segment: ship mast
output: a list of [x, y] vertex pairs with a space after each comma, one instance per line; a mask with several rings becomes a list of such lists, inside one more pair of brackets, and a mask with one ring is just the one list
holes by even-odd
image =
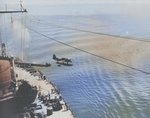
[[[10, 82], [7, 82], [6, 86], [4, 82], [4, 86], [8, 87], [9, 86], [11, 81], [13, 81], [11, 79], [14, 79], [13, 80], [15, 84], [16, 80], [16, 75], [14, 69], [14, 58], [12, 57], [11, 59], [12, 67], [11, 71], [9, 70], [11, 69], [7, 70], [8, 72], [7, 72], [9, 75], [6, 74], [4, 75], [0, 74], [1, 75], [0, 78], [1, 80], [2, 78], [1, 77], [5, 77], [9, 76], [8, 80], [9, 79], [11, 80], [8, 81]], [[5, 5], [5, 10], [4, 11], [0, 11], [0, 14], [13, 13], [22, 13], [27, 12], [27, 10], [23, 8], [22, 3], [22, 1], [20, 0], [20, 10], [14, 10], [12, 11], [7, 9], [7, 5]], [[3, 49], [0, 49], [2, 53], [2, 56], [0, 56], [2, 58], [7, 58], [6, 55], [6, 47], [4, 43], [2, 43], [1, 39], [1, 35], [0, 38], [0, 47]], [[3, 86], [0, 86], [0, 97], [4, 98], [3, 97], [3, 91], [7, 90], [7, 88], [3, 89]], [[16, 86], [14, 89], [14, 93], [12, 94], [16, 95]], [[7, 62], [9, 66], [9, 64], [11, 62]], [[9, 72], [11, 72], [11, 73], [12, 74], [8, 73]], [[10, 76], [12, 78], [10, 79]], [[11, 21], [12, 23], [12, 18]]]
[[[22, 13], [27, 12], [27, 10], [23, 8], [22, 4], [22, 0], [20, 0], [20, 10], [13, 11], [9, 11], [7, 8], [7, 5], [5, 5], [6, 10], [4, 11], [0, 11], [0, 15], [1, 14], [5, 13], [3, 14], [8, 13]], [[22, 56], [22, 60], [23, 58], [23, 51], [22, 54], [21, 53]], [[12, 23], [12, 19], [11, 17], [11, 21]], [[0, 42], [2, 43], [1, 40]], [[23, 45], [22, 43], [21, 45]], [[23, 50], [22, 48], [21, 50]], [[5, 53], [1, 53], [3, 54]], [[6, 55], [4, 55], [4, 56], [5, 56]]]

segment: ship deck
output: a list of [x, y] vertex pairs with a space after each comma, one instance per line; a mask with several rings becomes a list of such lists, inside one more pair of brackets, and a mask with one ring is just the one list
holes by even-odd
[[[15, 79], [18, 80], [22, 79], [28, 81], [30, 85], [36, 86], [39, 90], [41, 93], [46, 95], [50, 93], [52, 94], [49, 96], [54, 97], [55, 97], [55, 93], [53, 93], [51, 92], [52, 88], [53, 90], [57, 88], [51, 84], [50, 80], [49, 79], [43, 80], [38, 76], [34, 76], [32, 75], [24, 69], [16, 67], [15, 69], [15, 73], [18, 74], [18, 77]], [[45, 117], [48, 118], [75, 118], [70, 109], [67, 109], [68, 107], [65, 102], [63, 98], [63, 101], [61, 101], [62, 107], [63, 108], [59, 111], [53, 111], [53, 114], [49, 116]]]

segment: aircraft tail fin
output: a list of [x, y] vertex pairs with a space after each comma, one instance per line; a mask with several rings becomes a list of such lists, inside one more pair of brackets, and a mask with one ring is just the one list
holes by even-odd
[[56, 55], [54, 53], [53, 55], [53, 59], [55, 60], [56, 59]]

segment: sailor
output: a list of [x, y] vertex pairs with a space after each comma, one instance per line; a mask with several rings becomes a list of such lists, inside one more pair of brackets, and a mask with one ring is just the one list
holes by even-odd
[[48, 96], [50, 101], [50, 91], [48, 91]]
[[39, 91], [41, 91], [41, 86], [39, 84]]
[[41, 96], [41, 92], [38, 93], [38, 98], [42, 97]]
[[51, 93], [53, 94], [53, 89], [51, 89]]

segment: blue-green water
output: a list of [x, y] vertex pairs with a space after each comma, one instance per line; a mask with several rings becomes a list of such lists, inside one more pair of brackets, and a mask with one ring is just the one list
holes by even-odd
[[[72, 48], [62, 44], [56, 42], [41, 35], [29, 30], [32, 39], [30, 47], [29, 56], [25, 55], [30, 62], [43, 63], [49, 62], [53, 65], [49, 68], [41, 68], [41, 71], [56, 85], [64, 99], [68, 103], [76, 118], [149, 118], [150, 114], [150, 75], [131, 69], [103, 59]], [[145, 40], [149, 40], [150, 36], [149, 32], [150, 30], [148, 18], [143, 20], [142, 22], [130, 17], [122, 15], [112, 15], [108, 14], [104, 15], [79, 16], [36, 16], [46, 22], [50, 22], [59, 25], [97, 32], [121, 36], [140, 38], [144, 38]], [[66, 29], [50, 25], [38, 24], [38, 20], [34, 19], [37, 22], [29, 22], [27, 17], [26, 19], [26, 24], [37, 31], [49, 37], [53, 38], [57, 40], [92, 53], [99, 55], [100, 47], [95, 49], [95, 44], [100, 44], [100, 40], [104, 40], [98, 34], [94, 34]], [[52, 55], [54, 54], [59, 57], [68, 57], [72, 58], [73, 66], [64, 66], [58, 67], [54, 60], [52, 60]], [[141, 61], [135, 64], [131, 64], [132, 68], [133, 67], [140, 69], [147, 72], [150, 72], [149, 57], [146, 57]], [[131, 55], [135, 58], [130, 57], [132, 62], [134, 58], [137, 62], [136, 55]], [[15, 47], [14, 50], [20, 50], [20, 47]], [[0, 29], [5, 34], [4, 27]], [[6, 35], [1, 35], [4, 40]], [[12, 45], [10, 44], [9, 50], [11, 50]], [[145, 46], [150, 45], [148, 41]], [[8, 25], [8, 30], [12, 28]], [[147, 52], [143, 54], [149, 54], [148, 49]], [[11, 37], [8, 33], [8, 37], [11, 38]], [[33, 20], [29, 15], [28, 17]]]

